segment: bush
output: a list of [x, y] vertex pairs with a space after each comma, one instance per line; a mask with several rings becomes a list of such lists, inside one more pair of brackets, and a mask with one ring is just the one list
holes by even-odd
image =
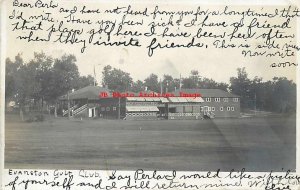
[[36, 117], [36, 121], [40, 122], [45, 120], [45, 118], [43, 114], [38, 115]]
[[45, 120], [45, 118], [43, 114], [39, 114], [37, 115], [29, 115], [28, 119], [26, 119], [26, 122], [41, 122]]

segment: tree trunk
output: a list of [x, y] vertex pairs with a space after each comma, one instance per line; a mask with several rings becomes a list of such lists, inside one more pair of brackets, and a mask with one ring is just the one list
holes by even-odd
[[24, 115], [23, 110], [23, 106], [20, 106], [20, 115], [21, 121], [24, 121]]
[[57, 115], [57, 104], [55, 104], [54, 116], [56, 119]]
[[41, 101], [41, 105], [42, 103], [41, 108], [41, 112], [43, 112], [44, 102], [44, 98], [42, 96]]

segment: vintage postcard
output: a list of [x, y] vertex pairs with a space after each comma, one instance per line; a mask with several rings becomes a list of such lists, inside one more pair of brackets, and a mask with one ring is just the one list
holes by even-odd
[[263, 189], [299, 189], [300, 181], [297, 146], [299, 108], [297, 99], [299, 68], [299, 23], [300, 13], [299, 2], [285, 1], [258, 1], [250, 3], [245, 1], [148, 1], [10, 0], [1, 0], [1, 143], [2, 153], [1, 188], [5, 190], [40, 189], [90, 190], [95, 189]]

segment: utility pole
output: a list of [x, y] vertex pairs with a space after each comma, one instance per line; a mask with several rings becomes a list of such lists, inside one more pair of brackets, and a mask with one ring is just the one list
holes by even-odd
[[254, 104], [254, 113], [256, 117], [256, 93], [255, 91]]
[[160, 91], [161, 95], [163, 92], [163, 88], [161, 78], [160, 80]]
[[120, 119], [120, 109], [121, 105], [120, 100], [120, 96], [118, 99], [118, 119]]
[[169, 80], [167, 80], [166, 83], [166, 93], [170, 92], [169, 91]]
[[181, 75], [180, 73], [179, 84], [179, 90], [181, 93]]
[[[94, 71], [94, 86], [96, 86], [96, 70], [95, 66], [96, 66], [94, 63], [93, 73]], [[98, 64], [96, 65], [101, 65], [102, 64]], [[100, 80], [100, 82], [101, 82], [101, 81]]]
[[56, 119], [57, 115], [57, 103], [55, 103], [54, 116]]

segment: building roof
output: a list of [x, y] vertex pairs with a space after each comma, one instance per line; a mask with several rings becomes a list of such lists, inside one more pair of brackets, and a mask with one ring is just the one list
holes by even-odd
[[181, 89], [181, 91], [177, 90], [173, 92], [176, 96], [179, 96], [180, 94], [180, 92], [192, 94], [199, 93], [197, 94], [201, 94], [201, 97], [222, 97], [220, 98], [227, 97], [239, 97], [239, 96], [222, 90], [220, 89]]
[[[108, 97], [112, 97], [112, 95], [109, 89], [103, 87], [97, 86], [87, 86], [85, 87], [77, 90], [71, 93], [69, 93], [69, 98], [70, 100], [81, 99], [95, 100], [99, 99], [99, 94], [102, 92], [106, 92], [108, 95]], [[171, 92], [176, 96], [180, 96], [180, 92], [191, 94], [201, 94], [201, 97], [213, 97], [211, 98], [218, 97], [222, 97], [220, 98], [227, 97], [239, 97], [239, 96], [222, 90], [220, 89], [181, 89], [181, 91], [177, 90], [178, 91]], [[67, 100], [67, 94], [62, 96], [58, 99], [63, 100]], [[147, 101], [154, 101], [156, 98], [150, 97], [143, 97], [143, 99], [145, 98], [150, 100]], [[156, 99], [168, 99], [164, 97], [160, 97], [162, 98], [158, 98]], [[146, 91], [146, 93], [152, 93], [152, 91]], [[133, 93], [137, 96], [138, 96], [139, 93]], [[137, 98], [139, 97], [134, 97]]]
[[146, 112], [150, 111], [154, 112], [158, 112], [160, 110], [155, 106], [126, 106], [126, 110], [130, 112]]
[[[99, 99], [99, 95], [101, 92], [105, 92], [109, 94], [107, 95], [110, 96], [110, 92], [109, 89], [103, 87], [97, 86], [86, 86], [86, 87], [79, 89], [71, 93], [69, 93], [69, 98], [70, 100], [81, 99], [85, 99], [94, 100]], [[62, 96], [58, 99], [63, 100], [67, 100], [67, 94]]]
[[187, 103], [185, 102], [194, 103], [201, 103], [205, 101], [200, 97], [168, 97], [168, 100], [170, 100], [170, 102], [175, 103]]
[[134, 97], [127, 97], [127, 100], [130, 101], [138, 101], [155, 102], [160, 102], [164, 103], [169, 102], [166, 96], [163, 96], [166, 94], [162, 94], [149, 90], [145, 91], [135, 92], [128, 92], [128, 94], [134, 94]]

